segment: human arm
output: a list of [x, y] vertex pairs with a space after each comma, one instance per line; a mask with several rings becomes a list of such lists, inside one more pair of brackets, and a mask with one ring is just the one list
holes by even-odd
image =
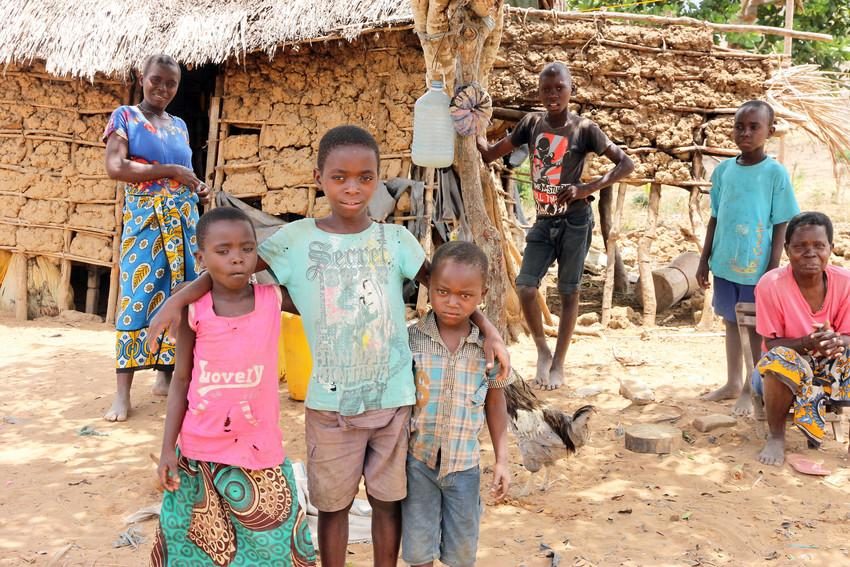
[[788, 222], [784, 222], [773, 225], [771, 253], [768, 265], [766, 271], [772, 270], [778, 267], [781, 260], [782, 254], [784, 247], [785, 235]]
[[508, 462], [508, 450], [507, 429], [508, 417], [504, 392], [503, 388], [489, 387], [485, 400], [485, 412], [488, 429], [493, 446], [496, 460], [493, 470], [493, 482], [490, 490], [492, 495], [499, 501], [506, 496], [510, 485], [510, 478]]
[[212, 280], [210, 274], [206, 272], [190, 283], [186, 284], [168, 298], [151, 321], [148, 330], [148, 346], [152, 351], [158, 348], [158, 342], [163, 332], [169, 332], [168, 338], [174, 343], [173, 330], [180, 328], [184, 310], [189, 305], [199, 300], [212, 289]]
[[178, 345], [176, 355], [175, 369], [171, 381], [167, 401], [167, 408], [161, 452], [158, 468], [158, 477], [164, 489], [168, 491], [173, 491], [179, 488], [180, 482], [176, 451], [177, 440], [179, 435], [188, 405], [187, 397], [193, 366], [193, 355], [195, 340], [195, 334], [189, 326], [188, 319], [188, 308], [184, 308], [182, 314], [178, 331]]
[[[487, 371], [493, 369], [495, 361], [499, 362], [499, 369], [498, 380], [505, 380], [511, 371], [510, 355], [499, 331], [478, 307], [469, 319], [479, 328], [484, 337], [484, 347]], [[422, 264], [415, 278], [417, 282], [428, 287], [430, 280], [430, 262], [426, 259]]]
[[696, 278], [699, 285], [704, 289], [709, 288], [709, 260], [711, 255], [716, 227], [716, 217], [712, 216], [709, 221], [707, 226], [705, 239], [696, 274]]
[[831, 330], [828, 323], [824, 324], [814, 324], [813, 332], [802, 337], [794, 338], [778, 337], [765, 339], [765, 343], [768, 349], [779, 347], [791, 348], [801, 354], [810, 354], [827, 358], [833, 358], [850, 348], [850, 336], [841, 334]]
[[494, 144], [490, 145], [485, 135], [476, 137], [476, 145], [485, 163], [490, 163], [499, 158], [512, 152], [515, 148], [510, 136], [506, 136]]
[[105, 166], [108, 176], [112, 179], [129, 183], [137, 183], [165, 178], [171, 178], [197, 192], [201, 182], [191, 169], [177, 164], [152, 164], [140, 163], [129, 159], [129, 142], [116, 131], [112, 133], [107, 137]]
[[617, 144], [610, 143], [602, 154], [616, 165], [601, 177], [587, 183], [572, 185], [559, 193], [558, 198], [560, 203], [568, 203], [577, 200], [585, 199], [594, 193], [602, 189], [612, 185], [628, 177], [634, 170], [634, 163]]

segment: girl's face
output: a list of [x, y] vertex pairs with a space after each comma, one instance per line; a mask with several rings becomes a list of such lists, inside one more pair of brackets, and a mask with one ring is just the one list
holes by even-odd
[[257, 244], [255, 235], [250, 223], [243, 220], [221, 220], [209, 225], [208, 231], [203, 240], [203, 245], [196, 254], [197, 260], [210, 274], [215, 284], [231, 290], [238, 290], [247, 286], [257, 264]]
[[145, 103], [150, 108], [162, 111], [168, 106], [175, 96], [178, 89], [180, 78], [180, 71], [178, 67], [153, 63], [140, 78], [143, 89]]
[[357, 145], [335, 147], [327, 156], [323, 168], [314, 170], [314, 180], [327, 197], [334, 215], [343, 219], [353, 220], [365, 216], [368, 204], [378, 185], [378, 158], [371, 148]]

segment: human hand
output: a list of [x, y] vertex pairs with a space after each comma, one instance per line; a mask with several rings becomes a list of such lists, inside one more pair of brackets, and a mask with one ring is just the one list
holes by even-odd
[[207, 204], [210, 199], [210, 190], [209, 186], [205, 183], [201, 182], [195, 190], [196, 193], [203, 204]]
[[567, 205], [578, 198], [579, 190], [579, 185], [570, 185], [560, 189], [557, 195], [557, 201], [559, 205]]
[[503, 381], [507, 379], [511, 370], [510, 354], [501, 336], [497, 334], [487, 334], [484, 340], [484, 346], [486, 366], [488, 373], [494, 368], [494, 361], [498, 361], [499, 365], [499, 372], [496, 378], [497, 381]]
[[845, 348], [843, 337], [838, 333], [830, 329], [829, 322], [823, 324], [814, 324], [815, 331], [809, 335], [809, 349], [827, 358], [834, 358], [843, 352]]
[[507, 495], [510, 484], [510, 477], [507, 464], [498, 462], [493, 466], [493, 481], [490, 489], [490, 493], [497, 501], [501, 501]]
[[480, 135], [476, 137], [476, 145], [478, 150], [482, 153], [486, 151], [489, 147], [489, 143], [486, 136]]
[[194, 171], [186, 167], [179, 165], [172, 165], [173, 171], [170, 177], [174, 179], [179, 183], [188, 187], [194, 191], [197, 191], [201, 181], [195, 174]]
[[696, 272], [696, 279], [699, 286], [703, 289], [707, 289], [710, 287], [709, 276], [709, 268], [708, 261], [701, 258]]
[[182, 310], [172, 298], [168, 298], [157, 313], [153, 318], [148, 328], [148, 335], [147, 340], [148, 348], [152, 351], [158, 350], [159, 346], [159, 341], [165, 331], [166, 334], [165, 338], [174, 345], [176, 341], [174, 334], [180, 325], [182, 314]]
[[158, 477], [162, 487], [167, 491], [172, 492], [180, 487], [180, 483], [179, 468], [175, 449], [163, 450], [161, 453], [157, 470]]

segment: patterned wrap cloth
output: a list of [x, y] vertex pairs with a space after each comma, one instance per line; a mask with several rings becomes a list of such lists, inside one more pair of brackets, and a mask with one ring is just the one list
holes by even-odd
[[[119, 307], [116, 322], [116, 367], [119, 372], [153, 368], [170, 371], [174, 364], [174, 345], [164, 341], [158, 350], [150, 351], [147, 345], [147, 330], [151, 320], [176, 285], [197, 278], [194, 254], [197, 248], [195, 229], [198, 219], [198, 196], [189, 188], [172, 179], [166, 178], [137, 183], [127, 183], [124, 188], [123, 229], [121, 238]], [[172, 116], [168, 126], [155, 128], [136, 106], [122, 106], [114, 111], [104, 132], [104, 140], [114, 133], [128, 141], [130, 159], [139, 163], [162, 164], [176, 164], [192, 169], [187, 125], [179, 118]]]
[[454, 127], [458, 134], [464, 137], [485, 132], [492, 115], [492, 100], [489, 94], [477, 83], [472, 83], [459, 89], [451, 100], [450, 111], [453, 121]]
[[766, 353], [757, 364], [757, 368], [763, 379], [766, 372], [769, 372], [791, 390], [795, 397], [793, 423], [811, 440], [819, 445], [825, 434], [827, 405], [850, 406], [850, 360], [845, 353], [833, 359], [805, 356], [792, 349], [785, 347], [775, 347]]
[[298, 502], [297, 489], [292, 467], [287, 458], [280, 467], [255, 470], [188, 459], [178, 452], [180, 486], [176, 491], [164, 493], [160, 519], [149, 563], [154, 567], [175, 566], [193, 566], [296, 567], [316, 565], [316, 555], [304, 513]]

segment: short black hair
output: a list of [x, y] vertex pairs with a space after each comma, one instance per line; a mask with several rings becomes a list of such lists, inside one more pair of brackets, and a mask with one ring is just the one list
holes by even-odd
[[172, 56], [164, 54], [156, 54], [146, 57], [142, 65], [142, 74], [146, 75], [153, 64], [175, 67], [180, 73], [180, 67], [177, 61]]
[[793, 233], [799, 228], [806, 226], [823, 226], [826, 232], [829, 244], [833, 245], [833, 225], [829, 217], [824, 213], [813, 211], [804, 211], [793, 217], [788, 223], [785, 234], [785, 245], [788, 246], [790, 244]]
[[249, 216], [241, 210], [234, 207], [226, 206], [210, 209], [200, 217], [196, 229], [196, 236], [199, 249], [203, 247], [204, 241], [212, 225], [218, 222], [225, 221], [242, 221], [247, 222], [250, 226], [255, 239], [256, 239], [256, 232], [253, 224]]
[[743, 111], [753, 109], [761, 110], [767, 113], [768, 119], [768, 127], [774, 126], [775, 116], [775, 112], [772, 106], [764, 100], [750, 100], [743, 103], [737, 110], [735, 114], [737, 114]]
[[572, 75], [567, 65], [559, 60], [554, 62], [551, 62], [545, 65], [539, 76], [541, 78], [545, 75], [550, 75], [563, 74], [572, 84]]
[[334, 149], [345, 146], [358, 146], [366, 148], [374, 152], [379, 168], [380, 164], [380, 150], [377, 142], [370, 132], [360, 127], [353, 125], [341, 125], [328, 130], [321, 138], [319, 145], [317, 160], [317, 166], [319, 170], [322, 170], [329, 155]]
[[486, 255], [481, 248], [472, 242], [462, 241], [450, 241], [438, 247], [431, 262], [431, 271], [435, 272], [440, 264], [450, 260], [462, 264], [478, 268], [481, 272], [485, 285], [487, 281], [488, 267], [488, 260]]

